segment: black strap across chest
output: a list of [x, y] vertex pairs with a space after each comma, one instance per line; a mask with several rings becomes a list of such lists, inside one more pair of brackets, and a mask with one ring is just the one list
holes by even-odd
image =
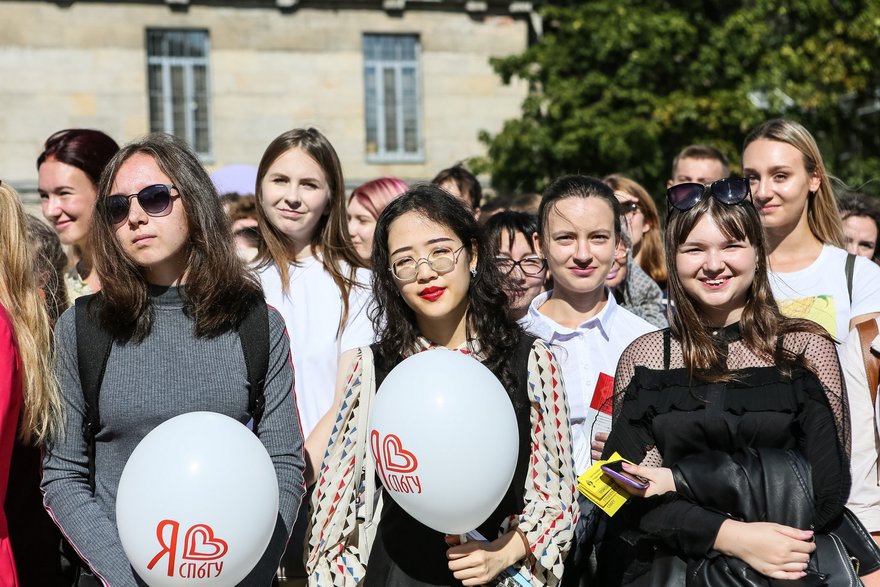
[[[82, 427], [83, 436], [86, 441], [89, 463], [89, 483], [91, 490], [95, 490], [95, 458], [96, 436], [100, 428], [99, 394], [112, 348], [113, 336], [101, 326], [100, 311], [103, 298], [100, 293], [77, 298], [75, 304], [75, 316], [78, 369], [85, 402], [86, 413]], [[256, 435], [265, 407], [264, 385], [268, 370], [269, 353], [268, 308], [264, 301], [254, 304], [243, 320], [238, 330], [246, 365], [248, 381], [248, 412], [253, 420], [253, 431]]]

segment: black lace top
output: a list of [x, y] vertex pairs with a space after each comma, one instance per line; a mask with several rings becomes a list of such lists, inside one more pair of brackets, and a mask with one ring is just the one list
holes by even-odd
[[[756, 356], [741, 339], [739, 323], [712, 332], [727, 357], [727, 365], [735, 380], [716, 384], [693, 381], [683, 362], [680, 342], [671, 337], [669, 329], [649, 333], [634, 341], [622, 354], [616, 375], [612, 431], [604, 452], [606, 457], [616, 451], [629, 460], [651, 466], [669, 466], [690, 455], [713, 449], [730, 453], [746, 448], [798, 448], [811, 464], [816, 503], [815, 528], [820, 529], [840, 515], [849, 493], [849, 445], [848, 411], [835, 343], [813, 333], [795, 332], [780, 336], [782, 347], [792, 352], [799, 360], [782, 370], [766, 359]], [[634, 510], [611, 525], [612, 532], [632, 530], [658, 540], [679, 554], [692, 559], [708, 555], [725, 516], [702, 508], [673, 494], [658, 497], [632, 501], [624, 507]]]

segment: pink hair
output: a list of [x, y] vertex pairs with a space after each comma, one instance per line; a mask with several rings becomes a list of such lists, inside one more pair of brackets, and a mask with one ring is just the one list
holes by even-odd
[[390, 202], [408, 190], [409, 185], [400, 179], [391, 177], [384, 177], [370, 181], [359, 186], [353, 190], [349, 199], [349, 203], [356, 197], [358, 202], [368, 210], [373, 217], [377, 219]]

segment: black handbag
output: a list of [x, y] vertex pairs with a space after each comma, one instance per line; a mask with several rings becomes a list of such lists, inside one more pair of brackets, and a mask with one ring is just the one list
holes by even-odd
[[[711, 452], [693, 456], [672, 467], [677, 492], [704, 507], [726, 512], [729, 517], [746, 522], [771, 522], [808, 529], [815, 508], [809, 464], [798, 451], [774, 449], [749, 450], [733, 455]], [[739, 559], [720, 555], [689, 562], [686, 566], [685, 580], [668, 583], [689, 586], [736, 587], [848, 587], [861, 585], [858, 573], [866, 574], [880, 567], [880, 550], [867, 531], [852, 513], [845, 509], [838, 521], [827, 531], [815, 535], [816, 549], [809, 561], [806, 575], [803, 579], [783, 581], [772, 580], [755, 571]], [[731, 480], [749, 485], [737, 489], [739, 503], [716, 504], [713, 498], [720, 495], [731, 496], [731, 491], [719, 491], [716, 482], [730, 487]], [[668, 570], [679, 575], [682, 565], [674, 565]]]

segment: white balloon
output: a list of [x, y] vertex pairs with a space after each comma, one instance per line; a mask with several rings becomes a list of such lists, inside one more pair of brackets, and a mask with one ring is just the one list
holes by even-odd
[[507, 491], [515, 470], [519, 447], [517, 420], [509, 396], [494, 374], [472, 357], [445, 349], [435, 349], [418, 353], [404, 360], [389, 373], [381, 385], [373, 402], [370, 423], [370, 445], [377, 472], [386, 490], [405, 511], [428, 527], [449, 534], [462, 534], [477, 528], [495, 510]]
[[136, 447], [125, 466], [119, 483], [116, 504], [117, 527], [123, 548], [137, 574], [151, 587], [202, 586], [224, 587], [237, 585], [256, 565], [270, 541], [278, 515], [279, 493], [274, 466], [262, 443], [245, 425], [224, 415], [210, 412], [192, 412], [169, 419], [151, 431]]

